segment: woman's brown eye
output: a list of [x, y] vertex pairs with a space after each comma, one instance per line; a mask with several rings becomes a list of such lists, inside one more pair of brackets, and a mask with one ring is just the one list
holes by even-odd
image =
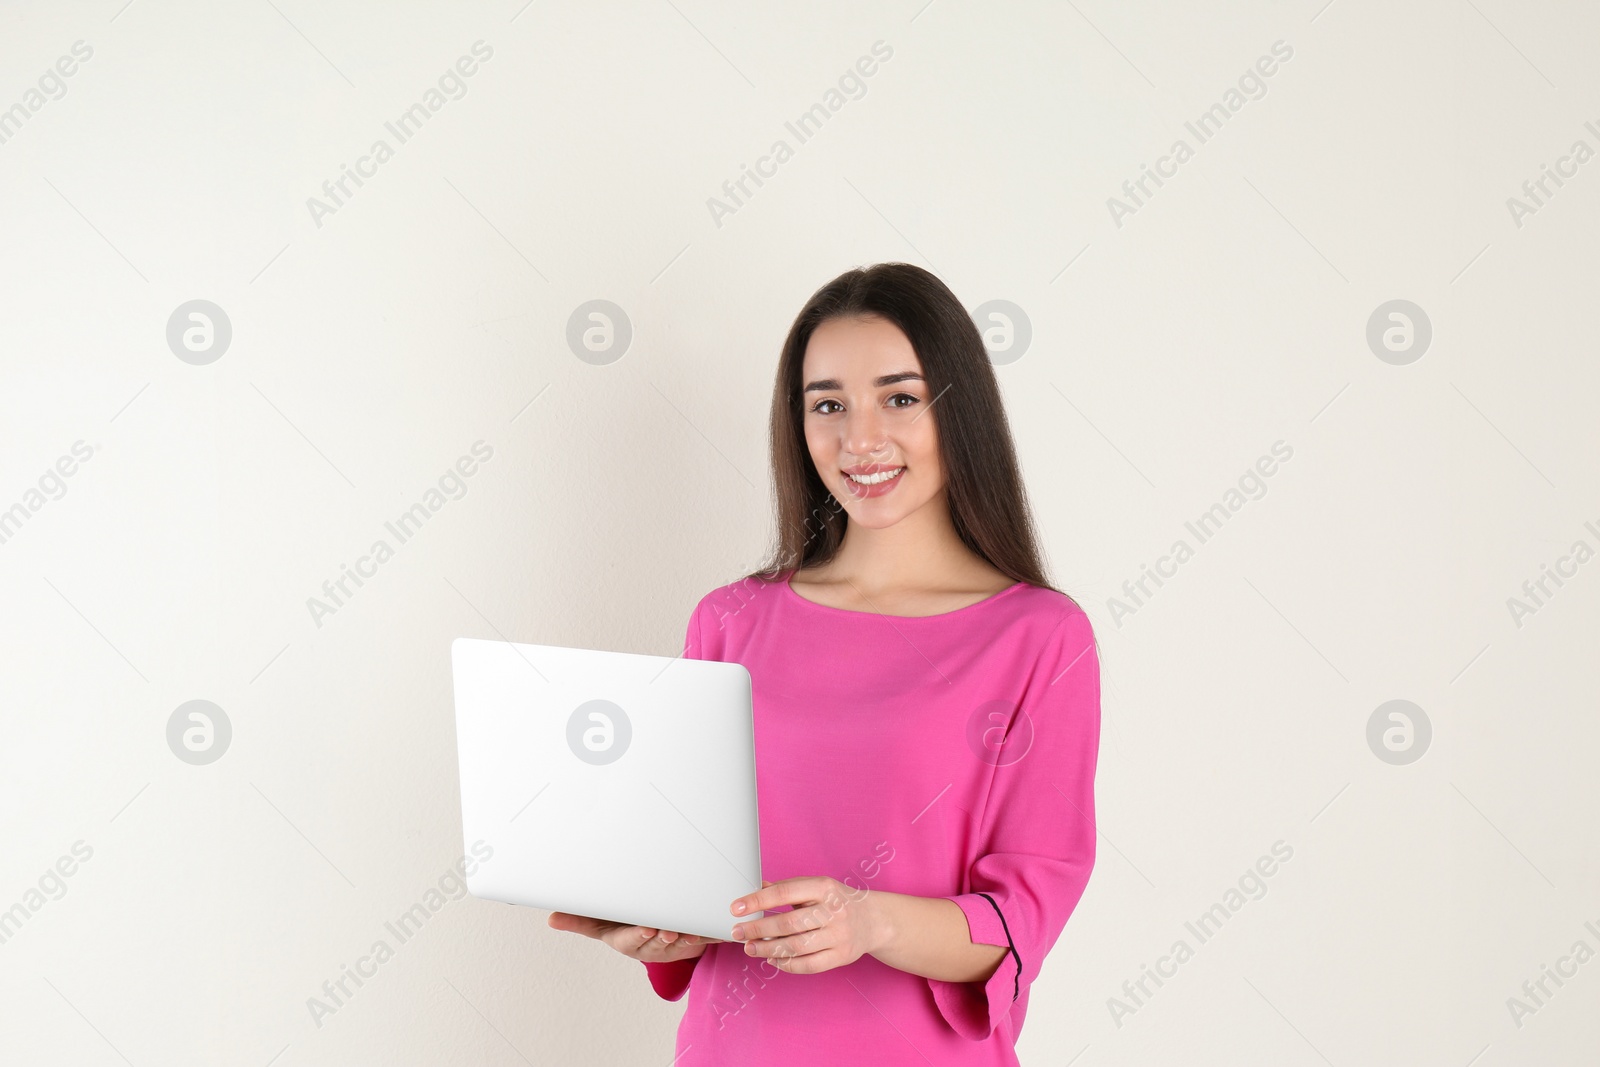
[[817, 402], [811, 409], [813, 412], [825, 414], [829, 413], [821, 410], [824, 405], [832, 404], [836, 404], [836, 401], [826, 399]]
[[[902, 399], [908, 400], [913, 404], [920, 402], [920, 398], [910, 394], [901, 393], [891, 397], [891, 401]], [[912, 406], [909, 404], [897, 404], [893, 406], [901, 407]]]

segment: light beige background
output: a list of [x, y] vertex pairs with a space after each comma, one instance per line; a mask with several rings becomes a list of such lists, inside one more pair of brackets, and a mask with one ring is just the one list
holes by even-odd
[[[0, 107], [12, 107], [80, 39], [94, 54], [0, 146], [0, 510], [17, 504], [78, 440], [93, 456], [0, 546], [0, 908], [11, 908], [80, 839], [94, 854], [0, 949], [0, 1061], [68, 1064], [669, 1064], [680, 1004], [657, 1000], [637, 963], [546, 927], [544, 912], [453, 899], [320, 1028], [306, 1005], [461, 856], [447, 644], [465, 634], [674, 654], [695, 599], [758, 563], [767, 545], [766, 410], [778, 345], [812, 289], [851, 265], [903, 259], [937, 271], [970, 308], [1001, 298], [1026, 311], [1033, 341], [998, 369], [1056, 580], [1091, 612], [1103, 651], [1100, 861], [1036, 988], [1019, 1051], [1027, 1064], [1549, 1064], [1582, 1062], [1600, 1040], [1600, 960], [1591, 960], [1519, 1027], [1506, 1002], [1580, 940], [1600, 950], [1595, 701], [1600, 562], [1590, 560], [1518, 627], [1506, 602], [1580, 540], [1600, 549], [1593, 351], [1600, 161], [1589, 161], [1519, 227], [1506, 202], [1581, 139], [1600, 150], [1595, 9], [1575, 2], [999, 4], [464, 3], [11, 3], [0, 15]], [[494, 458], [320, 628], [305, 606], [480, 439]], [[480, 39], [494, 56], [320, 227], [306, 204]], [[1294, 54], [1145, 205], [1117, 226], [1107, 205], [1279, 40]], [[1280, 439], [1294, 455], [1140, 610], [1120, 617], [1110, 602]], [[1117, 1019], [1110, 1004], [1279, 840], [1294, 856], [1134, 1014]], [[190, 767], [166, 747], [167, 718], [196, 697], [222, 706], [235, 734], [220, 761]], [[567, 317], [593, 298], [623, 307], [635, 336], [620, 361], [594, 367], [567, 348]], [[217, 362], [193, 367], [167, 348], [167, 317], [196, 297], [226, 310], [234, 340]], [[1424, 308], [1434, 339], [1419, 361], [1390, 366], [1366, 346], [1367, 318], [1391, 298]], [[1367, 747], [1368, 717], [1391, 698], [1420, 705], [1434, 732], [1421, 760], [1392, 767]], [[785, 129], [880, 40], [894, 53], [806, 144]], [[719, 226], [706, 203], [782, 137], [795, 155]]]

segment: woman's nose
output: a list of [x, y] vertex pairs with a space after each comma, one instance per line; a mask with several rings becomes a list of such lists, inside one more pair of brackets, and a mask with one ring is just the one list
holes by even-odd
[[889, 449], [882, 421], [874, 414], [852, 414], [848, 417], [843, 444], [848, 452], [865, 462], [872, 462], [882, 457]]

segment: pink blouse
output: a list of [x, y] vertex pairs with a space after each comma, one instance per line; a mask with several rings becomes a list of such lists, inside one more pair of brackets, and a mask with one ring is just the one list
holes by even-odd
[[1022, 582], [967, 607], [926, 618], [890, 616], [823, 606], [795, 593], [784, 574], [776, 582], [747, 577], [702, 597], [687, 626], [685, 657], [742, 663], [751, 673], [763, 879], [827, 875], [851, 887], [950, 899], [964, 911], [972, 942], [1009, 948], [989, 980], [955, 984], [911, 974], [867, 956], [818, 974], [788, 974], [730, 941], [711, 945], [697, 959], [644, 965], [655, 993], [670, 1001], [690, 996], [677, 1033], [675, 1067], [871, 1063], [875, 1066], [1012, 1065], [1032, 983], [1086, 888], [1096, 853], [1094, 783], [1100, 728], [1099, 662], [1089, 618], [1069, 597]]

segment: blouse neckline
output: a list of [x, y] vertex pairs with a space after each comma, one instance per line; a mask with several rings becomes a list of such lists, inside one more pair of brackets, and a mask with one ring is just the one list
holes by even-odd
[[835, 607], [807, 599], [792, 588], [789, 581], [795, 571], [791, 569], [782, 578], [780, 582], [787, 597], [810, 608], [843, 616], [868, 617], [879, 617], [893, 620], [914, 622], [945, 619], [971, 612], [1008, 596], [1029, 583], [1020, 581], [981, 600], [947, 612], [917, 616], [894, 615], [875, 611], [860, 611]]

